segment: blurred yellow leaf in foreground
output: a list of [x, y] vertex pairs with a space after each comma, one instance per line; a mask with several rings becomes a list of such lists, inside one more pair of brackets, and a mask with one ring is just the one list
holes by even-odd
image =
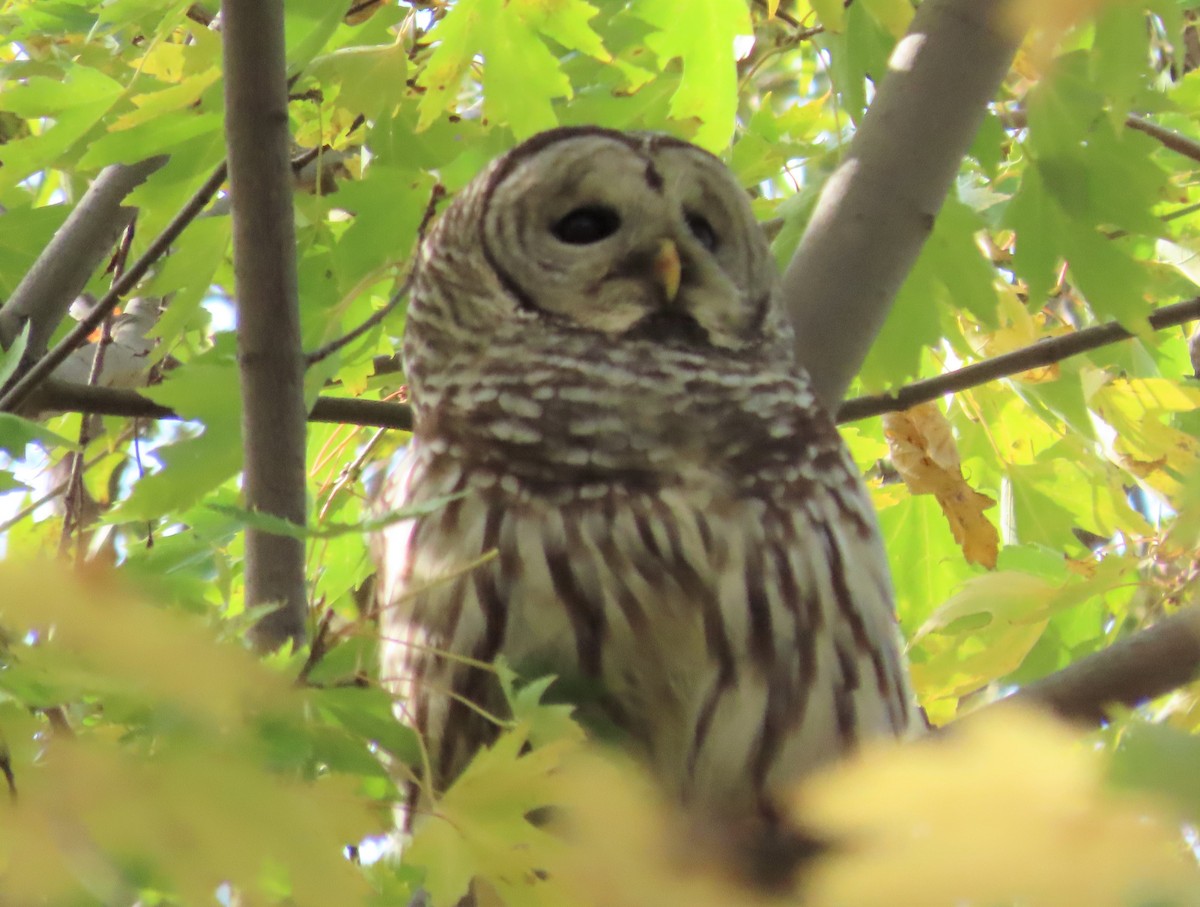
[[[220, 643], [202, 622], [184, 613], [156, 607], [107, 569], [73, 572], [60, 563], [0, 565], [0, 620], [5, 644], [0, 649], [0, 696], [33, 708], [51, 708], [60, 715], [54, 733], [40, 735], [39, 748], [14, 747], [15, 801], [0, 801], [0, 904], [84, 903], [130, 904], [144, 887], [175, 893], [186, 904], [213, 903], [218, 885], [228, 882], [259, 903], [286, 898], [295, 905], [349, 903], [367, 894], [366, 882], [342, 851], [380, 827], [350, 777], [329, 775], [313, 765], [305, 730], [305, 692], [235, 643]], [[306, 781], [301, 766], [324, 777]]]
[[1194, 856], [1187, 853], [1177, 821], [1152, 801], [1104, 788], [1104, 757], [1085, 746], [1071, 728], [1041, 714], [1003, 706], [965, 721], [950, 734], [906, 746], [880, 746], [808, 783], [795, 797], [792, 811], [820, 836], [840, 843], [832, 855], [814, 865], [805, 904], [856, 907], [1019, 903], [1025, 907], [1129, 905], [1148, 902], [1194, 904], [1200, 896], [1200, 876]]

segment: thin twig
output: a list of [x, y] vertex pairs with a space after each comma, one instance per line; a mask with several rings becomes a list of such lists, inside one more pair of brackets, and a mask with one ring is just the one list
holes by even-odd
[[115, 164], [104, 168], [90, 186], [0, 308], [0, 346], [8, 347], [27, 324], [30, 332], [25, 357], [30, 362], [42, 354], [73, 301], [83, 292], [96, 267], [110, 255], [124, 228], [134, 215], [136, 209], [122, 205], [130, 192], [165, 164], [166, 155], [158, 155], [131, 165]]
[[[419, 253], [413, 255], [413, 263], [400, 286], [384, 306], [346, 334], [305, 355], [305, 367], [310, 367], [348, 345], [382, 322], [408, 294], [416, 275], [417, 266], [419, 259]], [[445, 188], [440, 184], [436, 184], [432, 190], [417, 232], [415, 245], [418, 249], [433, 218], [438, 203], [446, 194]]]
[[[859, 397], [848, 400], [838, 409], [837, 420], [841, 424], [884, 413], [903, 410], [946, 394], [958, 392], [1035, 368], [1047, 366], [1078, 354], [1133, 337], [1131, 332], [1115, 322], [1087, 328], [1064, 335], [1045, 339], [1006, 354], [994, 357], [926, 380], [915, 382], [890, 393]], [[1149, 316], [1150, 325], [1155, 331], [1200, 319], [1200, 296], [1188, 301], [1162, 307]]]
[[357, 481], [367, 460], [382, 440], [386, 429], [379, 428], [365, 445], [356, 458], [343, 469], [323, 504], [317, 520], [319, 524], [324, 521], [329, 509], [339, 494], [347, 485]]
[[1134, 114], [1129, 114], [1125, 121], [1127, 126], [1150, 136], [1165, 147], [1182, 155], [1194, 161], [1200, 162], [1200, 143]]
[[77, 324], [63, 339], [28, 368], [22, 376], [0, 399], [0, 412], [13, 412], [78, 346], [82, 345], [128, 292], [137, 284], [155, 262], [167, 251], [171, 244], [205, 207], [226, 180], [226, 164], [222, 163], [153, 241], [142, 255], [114, 284], [88, 315]]
[[[65, 492], [68, 487], [68, 480], [64, 480], [35, 500], [31, 502], [7, 520], [0, 524], [0, 535], [4, 534], [30, 516], [40, 508]], [[111, 454], [111, 450], [105, 450], [98, 453], [83, 464], [82, 471], [86, 471]], [[129, 436], [133, 435], [133, 429], [124, 431], [116, 444], [123, 443]]]
[[[30, 408], [92, 413], [104, 415], [176, 420], [184, 418], [169, 407], [154, 402], [134, 391], [99, 386], [95, 387], [52, 379], [39, 388], [29, 402]], [[317, 399], [308, 416], [309, 422], [344, 424], [408, 430], [412, 428], [411, 409], [406, 405], [366, 399], [322, 396]]]
[[[92, 438], [93, 421], [85, 416], [81, 419], [77, 442], [78, 450], [68, 455], [71, 459], [71, 463], [65, 499], [65, 509], [59, 551], [64, 556], [76, 531], [80, 534], [80, 541], [76, 553], [77, 566], [81, 563], [84, 550], [82, 542], [82, 512], [84, 501], [84, 492], [81, 467], [83, 459], [83, 453]], [[87, 381], [90, 386], [96, 386], [103, 372], [105, 353], [112, 340], [112, 330], [113, 316], [111, 311], [102, 324], [102, 333], [95, 347]], [[118, 249], [112, 260], [113, 279], [109, 286], [119, 280], [124, 270], [135, 233], [136, 214], [123, 231]]]
[[408, 294], [414, 277], [414, 270], [410, 269], [399, 287], [386, 304], [349, 332], [309, 353], [304, 356], [306, 367], [310, 367], [323, 360], [351, 343], [382, 322]]
[[331, 638], [332, 634], [331, 627], [335, 613], [333, 608], [326, 608], [315, 631], [308, 655], [296, 678], [296, 686], [307, 686], [309, 676], [312, 671], [332, 648]]
[[0, 773], [2, 773], [5, 779], [11, 803], [16, 803], [18, 796], [17, 788], [11, 762], [11, 755], [7, 746], [0, 742]]
[[[1126, 127], [1142, 132], [1159, 142], [1163, 147], [1176, 152], [1194, 161], [1200, 162], [1200, 143], [1155, 123], [1141, 116], [1130, 113], [1125, 120]], [[1001, 121], [1006, 129], [1022, 129], [1028, 125], [1026, 110], [1018, 108], [1001, 111], [1000, 117]]]

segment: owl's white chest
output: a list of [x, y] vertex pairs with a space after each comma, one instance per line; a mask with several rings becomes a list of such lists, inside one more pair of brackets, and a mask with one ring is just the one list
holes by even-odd
[[[393, 574], [383, 597], [385, 638], [393, 640], [387, 663], [402, 696], [429, 697], [424, 730], [433, 737], [445, 735], [452, 696], [466, 691], [463, 661], [434, 655], [441, 651], [483, 662], [502, 656], [527, 677], [553, 675], [589, 725], [612, 727], [647, 761], [666, 789], [722, 814], [754, 811], [782, 785], [845, 751], [863, 737], [904, 732], [911, 719], [910, 698], [896, 652], [886, 570], [876, 537], [845, 532], [830, 491], [818, 488], [806, 505], [793, 508], [745, 496], [702, 470], [651, 495], [620, 490], [564, 504], [537, 496], [475, 493], [455, 470], [427, 470], [418, 468], [397, 478], [402, 499], [425, 500], [462, 488], [467, 493], [433, 514], [390, 527], [383, 541], [404, 569]], [[452, 773], [473, 747], [466, 739], [445, 766]], [[857, 566], [835, 577], [831, 570], [846, 562]], [[863, 648], [864, 637], [878, 644], [875, 653]], [[420, 689], [402, 679], [419, 674]]]

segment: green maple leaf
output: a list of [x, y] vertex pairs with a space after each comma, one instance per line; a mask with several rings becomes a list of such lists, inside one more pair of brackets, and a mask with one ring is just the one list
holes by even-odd
[[509, 125], [519, 139], [557, 124], [551, 101], [557, 98], [570, 98], [574, 92], [557, 56], [543, 40], [547, 37], [567, 51], [579, 51], [606, 63], [610, 58], [598, 34], [588, 25], [598, 10], [583, 0], [460, 0], [430, 34], [432, 40], [440, 41], [416, 83], [424, 92], [419, 105], [418, 130], [427, 129], [442, 112], [453, 107], [462, 79], [477, 55], [483, 58], [484, 107], [489, 119]]
[[754, 34], [745, 0], [709, 0], [689, 5], [686, 16], [681, 15], [680, 4], [672, 0], [642, 0], [632, 8], [637, 16], [657, 27], [659, 31], [647, 37], [647, 43], [664, 64], [677, 57], [682, 63], [682, 73], [679, 86], [671, 100], [670, 114], [677, 119], [697, 119], [701, 124], [694, 137], [696, 143], [712, 151], [721, 151], [728, 145], [733, 133], [738, 101], [737, 71], [733, 51], [735, 36]]

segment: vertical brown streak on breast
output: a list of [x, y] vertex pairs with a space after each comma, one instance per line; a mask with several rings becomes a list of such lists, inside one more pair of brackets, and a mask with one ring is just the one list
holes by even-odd
[[751, 770], [761, 809], [765, 816], [773, 809], [766, 786], [768, 776], [786, 736], [803, 725], [809, 702], [815, 669], [815, 635], [811, 631], [812, 617], [810, 611], [817, 606], [815, 599], [804, 601], [793, 569], [787, 532], [780, 532], [763, 539], [763, 546], [770, 555], [770, 568], [782, 607], [793, 617], [793, 636], [796, 646], [795, 670], [788, 676], [788, 664], [779, 664], [767, 687], [768, 697], [762, 724], [751, 763]]
[[[408, 721], [419, 736], [423, 745], [427, 743], [429, 736], [429, 697], [421, 689], [425, 675], [433, 660], [427, 653], [420, 653], [410, 650], [404, 654], [401, 671], [408, 671], [410, 697], [401, 705]], [[403, 832], [411, 832], [416, 808], [419, 802], [421, 786], [418, 779], [413, 777], [404, 785], [404, 800], [405, 804]], [[380, 678], [386, 683], [395, 684], [400, 678]]]
[[751, 662], [757, 670], [768, 676], [773, 668], [776, 653], [772, 633], [770, 606], [765, 587], [763, 548], [763, 538], [754, 538], [746, 540], [746, 552], [744, 567], [744, 579], [749, 630], [749, 646]]
[[652, 161], [647, 161], [644, 175], [647, 186], [653, 191], [657, 193], [661, 192], [664, 186], [664, 180]]
[[[607, 578], [614, 588], [618, 605], [628, 625], [640, 638], [649, 631], [649, 623], [643, 605], [624, 580], [624, 575], [632, 565], [622, 558], [611, 535], [606, 535], [595, 540], [597, 548], [607, 571]], [[644, 603], [653, 606], [654, 602]]]
[[716, 661], [722, 676], [728, 674], [731, 682], [735, 682], [737, 673], [733, 651], [726, 631], [725, 616], [712, 585], [704, 580], [693, 565], [689, 563], [684, 552], [676, 520], [668, 505], [659, 497], [654, 497], [650, 503], [667, 536], [671, 549], [671, 557], [668, 563], [668, 572], [676, 581], [691, 604], [701, 609], [709, 655]]
[[689, 784], [693, 781], [697, 762], [706, 742], [719, 701], [726, 691], [731, 688], [733, 681], [733, 673], [731, 665], [729, 670], [721, 669], [718, 673], [702, 704], [697, 717], [686, 762], [685, 781], [685, 794]]
[[[496, 698], [487, 696], [487, 686], [494, 676], [491, 671], [447, 659], [444, 655], [429, 653], [424, 657], [448, 661], [449, 692], [427, 691], [425, 698], [431, 695], [449, 695], [445, 727], [431, 730], [442, 734], [441, 745], [438, 756], [436, 777], [441, 784], [462, 769], [461, 754], [472, 751], [492, 739], [496, 731], [495, 727], [469, 708], [464, 700], [475, 703], [485, 708]], [[452, 620], [453, 630], [447, 633], [445, 639], [448, 646], [467, 603], [467, 578], [459, 575], [452, 583], [447, 598], [441, 604]], [[487, 653], [485, 647], [487, 639], [486, 633], [475, 645], [472, 657], [481, 661], [490, 660], [496, 652]]]
[[835, 678], [833, 685], [834, 701], [840, 739], [849, 747], [857, 741], [856, 707], [853, 692], [860, 685], [855, 656], [847, 652], [835, 637], [834, 650], [839, 670], [840, 679]]
[[[419, 539], [426, 524], [426, 519], [418, 518], [413, 521], [404, 549], [403, 564], [399, 579], [405, 588], [412, 582], [414, 570], [419, 550]], [[384, 602], [384, 607], [393, 608], [397, 606], [397, 602], [393, 601]]]
[[[886, 660], [885, 671], [882, 677], [876, 676], [880, 693], [886, 704], [890, 723], [894, 732], [901, 733], [909, 727], [911, 702], [906, 698], [909, 694], [905, 676], [905, 668], [893, 647], [889, 646], [885, 649], [884, 656]], [[872, 571], [871, 577], [880, 601], [890, 604], [892, 600], [890, 585], [878, 571]]]
[[710, 526], [706, 514], [698, 510], [695, 514], [696, 527], [702, 544], [706, 552], [711, 556], [713, 549], [713, 538]]
[[641, 505], [641, 500], [637, 498], [631, 498], [629, 504], [633, 515], [633, 519], [639, 538], [649, 554], [656, 558], [662, 558], [663, 554], [654, 536], [649, 520], [649, 516]]
[[[770, 769], [778, 755], [786, 730], [795, 726], [801, 720], [806, 696], [798, 703], [789, 677], [776, 676], [769, 679], [766, 686], [767, 694], [764, 712], [758, 735], [750, 752], [750, 772], [760, 809], [769, 809], [766, 782]], [[778, 675], [782, 675], [783, 671], [774, 671]]]
[[[441, 510], [438, 532], [445, 538], [454, 538], [458, 532], [459, 521], [464, 503], [463, 498], [456, 498], [447, 502]], [[456, 487], [455, 492], [459, 491]]]
[[464, 578], [460, 575], [451, 580], [442, 581], [437, 588], [422, 596], [424, 607], [430, 610], [436, 605], [437, 614], [421, 615], [421, 626], [436, 627], [436, 633], [431, 633], [431, 639], [450, 647], [457, 632], [465, 605], [466, 591]]
[[781, 532], [765, 542], [764, 547], [769, 554], [781, 604], [793, 618], [795, 631], [797, 638], [809, 630], [807, 616], [801, 605], [802, 598], [791, 561], [791, 552], [797, 540], [788, 536], [788, 532]]
[[881, 651], [886, 648], [886, 640], [871, 640], [859, 609], [853, 600], [846, 581], [846, 567], [842, 551], [828, 524], [821, 522], [821, 533], [829, 567], [829, 575], [836, 603], [851, 630], [859, 652], [869, 657], [874, 668], [876, 682], [880, 690], [884, 690], [888, 682], [887, 671]]
[[905, 699], [906, 694], [902, 668], [898, 661], [894, 661], [890, 666], [889, 677], [889, 688], [880, 690], [887, 707], [889, 720], [892, 730], [899, 735], [909, 727], [909, 704]]
[[[801, 692], [799, 706], [793, 720], [793, 727], [801, 727], [811, 698], [816, 676], [816, 646], [817, 636], [815, 632], [801, 633], [798, 639], [800, 649], [796, 663], [796, 688]], [[804, 610], [809, 613], [820, 610], [820, 604], [815, 592], [811, 592], [804, 603]]]
[[[485, 632], [475, 655], [481, 660], [490, 661], [498, 654], [504, 642], [508, 614], [506, 597], [498, 588], [498, 574], [503, 572], [503, 565], [489, 562], [477, 566], [473, 571], [475, 589], [485, 620]], [[499, 550], [502, 526], [505, 516], [502, 506], [493, 502], [487, 507], [480, 555]]]
[[546, 566], [555, 591], [566, 611], [575, 634], [577, 653], [580, 669], [585, 676], [596, 677], [600, 676], [606, 624], [603, 602], [597, 599], [595, 590], [584, 589], [572, 567], [571, 558], [587, 556], [581, 544], [577, 519], [571, 513], [563, 514], [563, 523], [566, 535], [566, 548], [557, 540], [547, 535], [545, 545]]

